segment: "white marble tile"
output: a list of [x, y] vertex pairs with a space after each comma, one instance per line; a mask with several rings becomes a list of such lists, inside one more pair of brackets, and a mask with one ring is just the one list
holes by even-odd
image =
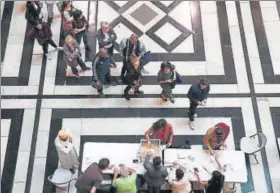
[[55, 82], [55, 78], [45, 77], [44, 85], [43, 94], [48, 95], [52, 95], [54, 92]]
[[6, 151], [7, 149], [8, 137], [1, 137], [1, 175], [2, 177], [2, 173], [5, 160]]
[[1, 10], [1, 19], [3, 17], [3, 13], [4, 9], [5, 1], [1, 1], [1, 6], [0, 4]]
[[280, 93], [280, 85], [278, 84], [256, 84], [254, 85], [255, 89], [255, 92], [258, 93]]
[[21, 135], [20, 139], [19, 148], [19, 152], [29, 152], [31, 148], [32, 136], [34, 127], [35, 115], [35, 109], [25, 109], [24, 112], [22, 127]]
[[25, 188], [25, 184], [26, 186], [25, 182], [18, 182], [13, 184], [12, 193], [15, 193], [24, 192]]
[[46, 158], [35, 158], [34, 163], [33, 171], [32, 175], [31, 188], [30, 193], [35, 193], [42, 192], [43, 188], [44, 180], [45, 170], [46, 162]]
[[52, 109], [41, 109], [40, 115], [39, 130], [40, 131], [48, 131], [50, 130], [50, 126], [52, 113]]
[[278, 97], [270, 97], [272, 98], [268, 98], [270, 108], [271, 107], [280, 107], [280, 98]]
[[36, 95], [38, 92], [38, 86], [2, 86], [3, 90], [3, 95]]
[[128, 1], [114, 1], [114, 3], [115, 3], [120, 7], [124, 6]]
[[126, 39], [130, 37], [130, 35], [134, 33], [135, 32], [133, 32], [123, 24], [121, 23], [120, 23], [114, 27], [114, 30], [117, 35], [117, 40], [115, 41], [119, 44], [123, 39]]
[[274, 8], [276, 6], [276, 2], [274, 1], [260, 1], [261, 8], [264, 8], [262, 7], [267, 8]]
[[25, 108], [29, 109], [30, 108], [35, 108], [36, 106], [36, 100], [34, 99], [1, 99], [1, 108], [4, 109], [12, 109]]
[[141, 39], [141, 40], [145, 45], [147, 49], [148, 50], [152, 52], [153, 53], [164, 53], [168, 52], [164, 49], [154, 41], [146, 35], [144, 35], [146, 34], [142, 35], [140, 39]]
[[175, 1], [160, 1], [161, 3], [168, 7], [170, 5]]
[[194, 53], [193, 37], [193, 35], [190, 35], [190, 36], [176, 47], [172, 52], [173, 53]]
[[[138, 1], [126, 11], [122, 14], [122, 16], [129, 20], [132, 23], [142, 31], [145, 32], [147, 31], [159, 21], [166, 15], [163, 11], [156, 6], [151, 3], [152, 2], [146, 1]], [[159, 15], [155, 16], [151, 21], [150, 20], [147, 24], [143, 25], [138, 21], [131, 16], [131, 12], [132, 13], [139, 7], [144, 4], [150, 8], [151, 9]], [[101, 10], [100, 8], [99, 10]]]
[[164, 24], [160, 29], [155, 32], [156, 35], [165, 42], [169, 45], [178, 37], [181, 35], [181, 32], [177, 29], [171, 24], [168, 22]]
[[226, 7], [228, 18], [229, 27], [234, 26], [239, 26], [237, 15], [236, 11], [235, 2], [236, 1], [226, 1]]
[[8, 137], [9, 135], [9, 133], [11, 121], [10, 119], [1, 119], [1, 137]]
[[[97, 23], [97, 27], [99, 30], [100, 26], [100, 23], [103, 21], [111, 22], [119, 16], [119, 15], [116, 11], [103, 1], [99, 1], [98, 4], [98, 10], [99, 8], [97, 19], [98, 19]], [[111, 14], [108, 14], [109, 13]]]
[[[182, 1], [179, 6], [178, 6], [169, 13], [168, 15], [171, 17], [183, 26], [189, 30], [192, 31], [191, 14], [192, 2], [190, 1]], [[169, 34], [171, 34], [170, 32]]]
[[28, 168], [29, 158], [30, 153], [28, 152], [18, 152], [17, 162], [16, 167], [14, 181], [14, 183], [23, 182], [25, 182], [27, 177]]
[[202, 7], [205, 9], [201, 9], [201, 12], [204, 13], [216, 13], [217, 9], [216, 2], [214, 1], [200, 1], [200, 7]]
[[48, 145], [49, 139], [49, 131], [41, 130], [38, 131], [36, 146], [35, 157], [38, 158], [46, 158], [47, 156]]
[[94, 26], [95, 22], [95, 16], [96, 12], [95, 14], [96, 7], [96, 3], [98, 3], [94, 1], [90, 1], [90, 9], [89, 18], [89, 22], [90, 28], [89, 26], [90, 31], [94, 30], [92, 31], [96, 30], [92, 28]]
[[274, 192], [280, 190], [280, 178], [274, 178], [276, 179], [272, 179], [273, 188]]
[[266, 22], [276, 21], [279, 22], [279, 17], [277, 9], [276, 2], [274, 2], [268, 7], [265, 6], [266, 2], [264, 1], [260, 1], [261, 10], [263, 18], [263, 21]]

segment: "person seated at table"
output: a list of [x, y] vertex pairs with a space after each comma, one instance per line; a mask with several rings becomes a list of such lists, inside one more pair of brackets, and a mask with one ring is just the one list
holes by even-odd
[[[117, 193], [137, 193], [136, 182], [137, 175], [135, 170], [134, 169], [123, 166], [121, 166], [120, 169], [116, 168], [114, 168], [113, 186], [114, 187], [117, 189]], [[120, 173], [121, 178], [117, 178]]]
[[186, 168], [175, 161], [174, 163], [173, 161], [173, 167], [177, 168], [175, 172], [176, 178], [176, 180], [172, 179], [171, 178], [172, 175], [169, 175], [168, 183], [172, 186], [172, 193], [187, 193], [191, 192], [192, 188], [187, 176], [186, 172]]
[[211, 154], [213, 154], [213, 150], [220, 150], [222, 146], [223, 147], [226, 147], [225, 142], [228, 136], [230, 131], [230, 127], [226, 124], [221, 122], [221, 123], [216, 124], [215, 126], [207, 130], [206, 134], [204, 137], [204, 143], [206, 147], [210, 150]]
[[169, 123], [164, 119], [159, 119], [159, 120], [154, 123], [153, 123], [152, 127], [148, 129], [145, 133], [145, 137], [148, 142], [150, 139], [150, 135], [151, 135], [153, 139], [160, 139], [162, 144], [166, 144], [168, 148], [169, 147], [172, 145], [173, 139], [173, 128], [171, 124]]
[[103, 171], [107, 169], [111, 169], [114, 167], [113, 165], [109, 166], [110, 162], [109, 159], [105, 158], [101, 158], [98, 163], [92, 163], [79, 177], [75, 185], [75, 186], [79, 192], [80, 193], [95, 193], [97, 189], [99, 189], [103, 179], [104, 181], [103, 172]]
[[148, 186], [148, 189], [149, 193], [160, 193], [161, 186], [164, 184], [165, 180], [168, 175], [166, 167], [165, 168], [162, 164], [161, 166], [162, 161], [160, 157], [159, 156], [155, 156], [153, 159], [153, 163], [150, 163], [150, 159], [152, 155], [152, 152], [148, 152], [148, 153], [145, 159], [144, 166], [146, 172], [144, 175], [145, 180]]
[[215, 170], [215, 171], [212, 172], [212, 175], [211, 179], [207, 181], [203, 181], [201, 180], [199, 175], [199, 171], [195, 171], [195, 174], [198, 180], [198, 182], [201, 186], [205, 188], [206, 193], [220, 193], [222, 190], [224, 185], [225, 177], [223, 172], [223, 168], [218, 160], [216, 158], [216, 162], [217, 162], [220, 169], [220, 171]]

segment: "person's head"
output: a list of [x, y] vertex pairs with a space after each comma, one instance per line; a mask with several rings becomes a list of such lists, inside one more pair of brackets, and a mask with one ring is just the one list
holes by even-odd
[[203, 79], [201, 79], [199, 85], [200, 83], [200, 88], [203, 89], [205, 89], [207, 86], [207, 82]]
[[121, 177], [127, 177], [129, 175], [129, 171], [128, 168], [127, 168], [123, 166], [121, 167], [120, 168], [120, 173]]
[[164, 61], [166, 62], [162, 62], [161, 66], [161, 70], [165, 73], [169, 73], [171, 69], [171, 65], [169, 61]]
[[161, 157], [157, 156], [156, 155], [153, 159], [153, 164], [155, 167], [159, 167], [160, 166], [162, 161], [161, 162]]
[[75, 39], [70, 35], [68, 35], [65, 39], [65, 43], [69, 46], [71, 46], [75, 43]]
[[110, 26], [108, 22], [102, 21], [104, 22], [101, 22], [100, 26], [101, 24], [101, 29], [103, 33], [108, 33], [110, 28]]
[[212, 172], [212, 178], [210, 180], [210, 184], [215, 184], [215, 185], [220, 187], [222, 188], [224, 182], [223, 177], [223, 175], [218, 171], [216, 170]]
[[103, 158], [99, 160], [98, 165], [99, 169], [104, 170], [108, 168], [110, 163], [109, 159], [105, 158]]
[[74, 20], [78, 20], [82, 15], [82, 11], [77, 9], [78, 10], [76, 10], [73, 12], [73, 16]]
[[166, 127], [167, 123], [168, 122], [164, 119], [160, 119], [154, 123], [153, 124], [152, 128], [154, 129], [152, 130], [156, 130], [155, 131], [160, 129], [164, 129]]
[[99, 51], [99, 53], [98, 53], [101, 58], [106, 58], [108, 55], [108, 50], [105, 48], [100, 48]]
[[138, 36], [136, 34], [132, 34], [130, 37], [130, 42], [132, 45], [136, 45], [138, 40]]
[[61, 11], [63, 12], [65, 10], [69, 9], [71, 6], [71, 1], [64, 1], [62, 2]]
[[66, 141], [68, 140], [69, 136], [69, 134], [66, 130], [62, 129], [61, 129], [58, 134], [58, 136], [60, 140], [65, 142]]
[[184, 176], [184, 172], [181, 168], [177, 168], [179, 169], [176, 169], [176, 178], [177, 180], [181, 180]]
[[222, 129], [218, 127], [215, 129], [215, 135], [218, 143], [222, 142], [224, 138], [224, 134]]
[[131, 60], [131, 65], [136, 69], [139, 67], [140, 63], [140, 58], [139, 58], [136, 56], [132, 56], [130, 60]]

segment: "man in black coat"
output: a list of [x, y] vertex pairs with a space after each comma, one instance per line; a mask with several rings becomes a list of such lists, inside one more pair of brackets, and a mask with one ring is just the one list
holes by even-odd
[[35, 27], [37, 23], [36, 22], [43, 17], [41, 13], [42, 6], [43, 6], [42, 2], [38, 1], [27, 1], [26, 6], [26, 10], [25, 17], [28, 23], [32, 25], [34, 27]]
[[200, 82], [192, 85], [189, 90], [187, 96], [188, 97], [190, 101], [190, 105], [188, 114], [189, 118], [189, 125], [192, 130], [195, 128], [194, 125], [194, 117], [196, 113], [196, 109], [198, 105], [206, 106], [206, 103], [210, 89], [210, 85], [206, 83], [204, 79], [201, 79]]

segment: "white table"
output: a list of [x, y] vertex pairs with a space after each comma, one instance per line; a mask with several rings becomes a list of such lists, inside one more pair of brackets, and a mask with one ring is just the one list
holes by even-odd
[[[101, 158], [107, 158], [110, 160], [110, 164], [114, 164], [116, 166], [120, 165], [118, 164], [123, 164], [128, 167], [135, 169], [138, 174], [143, 174], [145, 173], [145, 169], [143, 168], [143, 164], [134, 164], [132, 160], [137, 159], [137, 153], [139, 150], [140, 144], [126, 143], [100, 143], [88, 142], [84, 144], [83, 158], [82, 163], [82, 171], [86, 171], [85, 170], [90, 164], [94, 162], [98, 162]], [[107, 170], [103, 172], [106, 173], [113, 173], [113, 170]]]
[[[200, 177], [203, 181], [207, 181], [211, 178], [211, 174], [214, 170], [218, 170], [218, 166], [214, 158], [210, 156], [208, 152], [203, 150], [169, 149], [164, 150], [164, 161], [165, 165], [171, 165], [169, 164], [176, 160], [179, 160], [179, 163], [186, 167], [188, 172], [188, 176], [190, 181], [197, 181], [197, 179], [193, 173], [195, 167], [198, 168]], [[227, 164], [227, 168], [224, 173], [225, 177], [225, 182], [243, 183], [247, 183], [247, 171], [244, 152], [240, 151], [229, 151], [223, 150], [225, 151], [215, 151], [219, 161], [223, 165]], [[175, 178], [175, 168], [170, 172], [171, 178]], [[192, 161], [188, 158], [189, 156], [193, 157], [195, 161]]]

